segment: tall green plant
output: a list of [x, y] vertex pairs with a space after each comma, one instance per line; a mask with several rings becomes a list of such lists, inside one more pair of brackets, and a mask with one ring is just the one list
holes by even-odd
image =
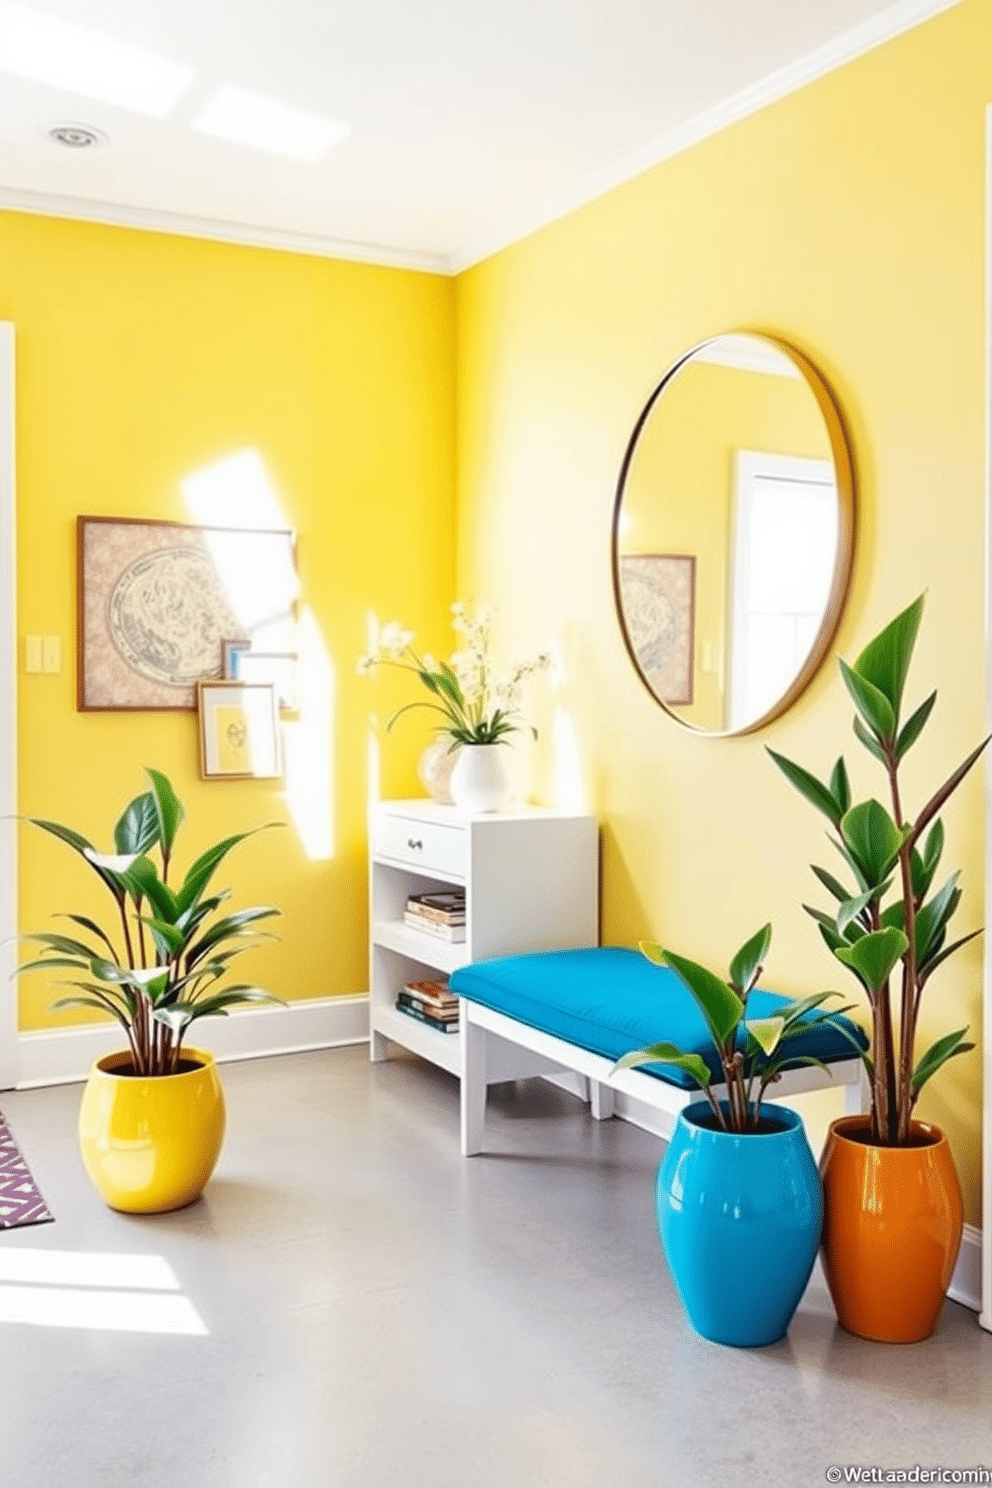
[[[986, 738], [932, 795], [912, 821], [906, 818], [899, 778], [899, 765], [922, 733], [937, 700], [935, 690], [902, 722], [903, 693], [923, 610], [922, 595], [866, 646], [852, 666], [840, 659], [841, 674], [857, 710], [853, 725], [858, 740], [885, 770], [890, 808], [874, 798], [854, 805], [844, 758], [838, 758], [827, 783], [773, 750], [768, 752], [793, 785], [829, 820], [837, 835], [832, 840], [853, 879], [853, 887], [815, 864], [812, 871], [837, 904], [831, 913], [804, 904], [833, 955], [855, 975], [867, 996], [872, 1022], [871, 1053], [862, 1054], [871, 1086], [871, 1133], [875, 1143], [900, 1146], [909, 1143], [912, 1114], [923, 1085], [950, 1059], [975, 1047], [966, 1041], [967, 1027], [942, 1036], [916, 1060], [915, 1045], [922, 994], [932, 974], [949, 956], [981, 932], [977, 929], [948, 944], [946, 931], [962, 897], [956, 872], [931, 893], [944, 846], [944, 829], [938, 813], [990, 742]], [[894, 971], [901, 965], [898, 1034], [890, 984]]]
[[[167, 776], [148, 768], [150, 789], [130, 802], [114, 827], [115, 853], [102, 854], [80, 833], [59, 823], [39, 818], [26, 819], [70, 847], [87, 863], [110, 893], [117, 909], [109, 931], [84, 914], [66, 913], [91, 939], [40, 931], [21, 937], [44, 947], [38, 958], [18, 966], [17, 974], [59, 971], [77, 973], [61, 982], [77, 991], [53, 1004], [53, 1008], [87, 1007], [111, 1014], [125, 1029], [136, 1074], [157, 1076], [176, 1072], [185, 1031], [194, 1020], [210, 1015], [226, 1015], [229, 1006], [251, 1002], [282, 1000], [246, 982], [218, 987], [234, 959], [268, 936], [252, 927], [282, 912], [271, 906], [255, 906], [215, 918], [230, 889], [206, 893], [214, 873], [230, 851], [254, 832], [235, 833], [206, 850], [192, 863], [178, 889], [168, 883], [175, 841], [186, 814]], [[159, 865], [149, 855], [157, 850]]]

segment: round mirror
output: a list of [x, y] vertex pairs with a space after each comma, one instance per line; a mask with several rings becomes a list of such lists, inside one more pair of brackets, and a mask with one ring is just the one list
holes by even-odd
[[853, 550], [854, 500], [851, 462], [838, 411], [823, 380], [802, 353], [773, 338], [745, 333], [718, 336], [689, 351], [666, 373], [638, 419], [623, 461], [613, 523], [613, 567], [617, 610], [628, 651], [646, 688], [672, 717], [696, 731], [722, 735], [752, 732], [783, 712], [797, 698], [816, 672], [836, 630], [848, 584]]

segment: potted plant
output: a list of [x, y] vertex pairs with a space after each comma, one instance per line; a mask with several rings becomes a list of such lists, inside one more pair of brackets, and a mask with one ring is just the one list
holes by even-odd
[[438, 715], [437, 731], [446, 740], [446, 752], [459, 751], [449, 778], [445, 782], [455, 803], [470, 811], [484, 812], [498, 810], [510, 796], [511, 784], [500, 749], [512, 733], [524, 726], [520, 716], [521, 686], [527, 676], [550, 665], [550, 657], [543, 653], [531, 661], [517, 664], [508, 674], [495, 672], [490, 655], [491, 610], [481, 606], [472, 617], [462, 603], [454, 603], [452, 607], [452, 625], [463, 644], [446, 662], [413, 650], [414, 633], [395, 620], [382, 627], [376, 647], [358, 660], [359, 674], [369, 674], [378, 664], [394, 665], [416, 674], [431, 697], [403, 705], [386, 721], [388, 730], [401, 715], [413, 709], [426, 709]]
[[114, 853], [102, 854], [81, 833], [51, 820], [27, 819], [66, 844], [88, 864], [114, 900], [113, 920], [106, 929], [84, 913], [65, 915], [87, 936], [38, 931], [22, 937], [43, 947], [38, 957], [19, 966], [18, 973], [72, 973], [62, 983], [75, 990], [55, 1003], [55, 1009], [82, 1007], [110, 1014], [124, 1029], [128, 1048], [96, 1060], [84, 1091], [79, 1122], [82, 1157], [91, 1180], [110, 1207], [130, 1212], [162, 1212], [193, 1202], [208, 1180], [220, 1151], [225, 1121], [223, 1095], [213, 1055], [183, 1043], [189, 1026], [204, 1016], [225, 1015], [232, 1005], [279, 999], [249, 983], [222, 984], [234, 959], [263, 937], [255, 926], [281, 912], [262, 905], [217, 916], [230, 890], [209, 890], [214, 873], [230, 851], [252, 833], [237, 833], [210, 847], [194, 861], [177, 887], [169, 884], [174, 844], [185, 813], [167, 776], [149, 768], [150, 789], [130, 802], [114, 827]]
[[[678, 1066], [702, 1091], [705, 1099], [682, 1108], [657, 1174], [657, 1213], [662, 1245], [683, 1306], [696, 1331], [712, 1341], [741, 1346], [770, 1344], [784, 1335], [809, 1280], [820, 1241], [823, 1206], [820, 1180], [800, 1116], [790, 1108], [763, 1104], [765, 1092], [785, 1065], [822, 1064], [814, 1055], [791, 1052], [790, 1045], [825, 1025], [837, 1026], [837, 1015], [822, 1008], [832, 993], [822, 992], [794, 1002], [762, 994], [762, 1015], [747, 1015], [771, 941], [771, 925], [764, 925], [732, 958], [726, 983], [702, 965], [646, 941], [640, 950], [657, 965], [672, 968], [700, 1009], [716, 1055], [712, 1069], [699, 1052], [687, 1052], [668, 1042], [630, 1052], [615, 1063], [615, 1070], [660, 1063]], [[712, 1089], [715, 1079], [726, 1084], [726, 1098], [718, 1101]]]
[[[948, 941], [948, 927], [961, 899], [957, 872], [933, 889], [945, 839], [939, 811], [986, 748], [985, 739], [911, 817], [906, 812], [899, 766], [929, 720], [937, 695], [934, 691], [902, 722], [903, 692], [925, 601], [922, 595], [866, 646], [852, 666], [840, 660], [841, 673], [855, 706], [854, 733], [886, 774], [889, 808], [873, 798], [853, 805], [845, 759], [839, 758], [826, 782], [774, 751], [768, 751], [789, 780], [832, 823], [833, 843], [850, 873], [847, 883], [815, 864], [812, 871], [836, 903], [829, 912], [807, 906], [833, 956], [855, 976], [867, 1000], [871, 1023], [870, 1053], [862, 1054], [871, 1095], [870, 1115], [833, 1122], [821, 1162], [825, 1191], [824, 1268], [841, 1324], [851, 1332], [882, 1341], [911, 1341], [928, 1336], [934, 1327], [955, 1263], [963, 1227], [960, 1187], [946, 1136], [937, 1127], [915, 1120], [913, 1112], [924, 1085], [951, 1059], [973, 1049], [965, 1027], [946, 1033], [917, 1054], [922, 995], [934, 971], [980, 931]], [[898, 995], [890, 983], [899, 969]]]

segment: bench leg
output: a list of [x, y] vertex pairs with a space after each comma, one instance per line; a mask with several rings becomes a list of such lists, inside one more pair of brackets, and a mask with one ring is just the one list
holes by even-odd
[[862, 1063], [859, 1067], [859, 1077], [857, 1083], [844, 1086], [845, 1102], [845, 1115], [857, 1115], [867, 1113], [870, 1109], [870, 1091], [865, 1070]]
[[590, 1078], [590, 1103], [591, 1113], [594, 1119], [599, 1120], [610, 1119], [614, 1114], [614, 1091], [610, 1086]]
[[487, 1088], [486, 1030], [472, 1022], [468, 1002], [461, 1000], [461, 1028], [460, 1033], [462, 1062], [460, 1092], [461, 1148], [464, 1157], [480, 1153], [483, 1145]]

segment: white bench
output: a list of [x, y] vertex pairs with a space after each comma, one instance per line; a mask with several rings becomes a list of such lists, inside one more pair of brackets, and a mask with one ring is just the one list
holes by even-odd
[[[614, 1115], [614, 1092], [622, 1092], [662, 1113], [662, 1124], [668, 1136], [680, 1109], [701, 1098], [700, 1090], [686, 1089], [638, 1069], [610, 1073], [615, 1061], [512, 1018], [466, 997], [460, 997], [461, 1079], [461, 1151], [467, 1157], [483, 1150], [487, 1087], [488, 1051], [494, 1038], [530, 1055], [518, 1065], [521, 1075], [555, 1075], [567, 1070], [587, 1079], [591, 1116], [601, 1121]], [[789, 1097], [818, 1089], [843, 1087], [846, 1114], [857, 1114], [867, 1109], [867, 1086], [860, 1058], [856, 1056], [831, 1061], [828, 1073], [814, 1065], [783, 1072], [766, 1093], [766, 1099]], [[713, 1085], [718, 1098], [726, 1087]]]

